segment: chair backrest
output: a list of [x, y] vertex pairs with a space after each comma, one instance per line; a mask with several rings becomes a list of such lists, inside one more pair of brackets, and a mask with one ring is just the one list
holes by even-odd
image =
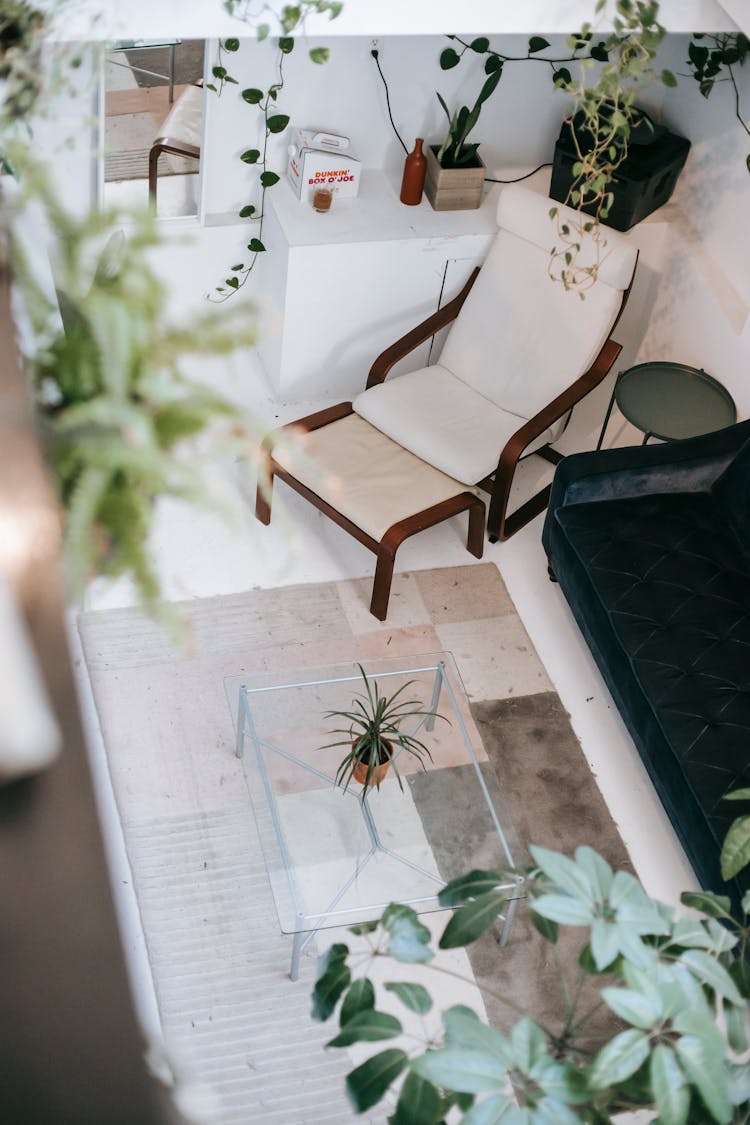
[[[585, 293], [585, 299], [549, 276], [551, 249], [560, 243], [557, 219], [550, 219], [550, 207], [557, 206], [560, 222], [580, 224], [580, 214], [517, 184], [503, 188], [496, 217], [500, 228], [481, 271], [447, 337], [439, 363], [486, 398], [519, 417], [531, 418], [591, 366], [616, 320], [637, 259], [637, 249], [622, 235], [603, 227], [598, 279]], [[577, 263], [584, 266], [596, 261], [597, 249], [592, 235], [584, 235]]]

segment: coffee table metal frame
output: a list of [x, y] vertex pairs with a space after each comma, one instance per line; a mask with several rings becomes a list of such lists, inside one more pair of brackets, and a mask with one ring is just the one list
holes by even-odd
[[121, 62], [111, 58], [106, 59], [110, 64], [154, 77], [166, 79], [168, 83], [169, 96], [169, 104], [173, 104], [174, 98], [175, 48], [183, 42], [179, 39], [167, 39], [158, 41], [124, 40], [108, 46], [107, 50], [108, 54], [139, 50], [150, 50], [167, 49], [169, 53], [168, 74], [147, 69], [128, 62]]
[[[253, 745], [283, 865], [295, 904], [296, 918], [289, 976], [294, 982], [298, 979], [301, 954], [322, 927], [346, 923], [349, 914], [362, 912], [363, 907], [337, 910], [337, 906], [363, 870], [378, 853], [382, 853], [414, 870], [443, 888], [445, 880], [387, 847], [382, 840], [370, 808], [368, 792], [360, 793], [337, 783], [334, 777], [259, 736], [255, 725], [250, 699], [253, 694], [299, 687], [315, 687], [333, 683], [362, 682], [360, 674], [308, 680], [302, 679], [256, 688], [241, 684], [239, 692], [236, 734], [236, 757], [243, 758], [246, 736]], [[361, 811], [369, 841], [369, 848], [322, 913], [309, 914], [303, 908], [302, 898], [293, 876], [293, 864], [288, 854], [279, 815], [263, 757], [262, 750], [276, 754], [342, 791], [344, 797], [355, 800]], [[417, 664], [413, 666], [374, 673], [378, 679], [428, 672], [435, 673], [429, 711], [436, 711], [443, 691], [448, 698], [472, 763], [509, 867], [514, 867], [514, 860], [504, 831], [490, 796], [452, 685], [446, 673], [445, 659], [431, 665]], [[523, 876], [517, 875], [514, 880], [497, 888], [511, 890], [505, 913], [498, 916], [502, 924], [497, 940], [500, 947], [507, 943], [518, 900], [522, 895]], [[410, 733], [416, 735], [423, 725], [427, 731], [434, 728], [435, 716], [423, 716]], [[435, 902], [435, 895], [403, 900], [419, 913], [420, 904]], [[389, 902], [369, 903], [367, 910], [385, 909]]]

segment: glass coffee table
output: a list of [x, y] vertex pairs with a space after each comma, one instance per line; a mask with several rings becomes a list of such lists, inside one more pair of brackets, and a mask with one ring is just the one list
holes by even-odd
[[[518, 849], [503, 795], [474, 727], [466, 695], [452, 655], [444, 653], [362, 662], [367, 673], [387, 696], [410, 681], [402, 696], [429, 710], [437, 710], [445, 719], [414, 718], [406, 729], [426, 744], [432, 756], [425, 768], [403, 751], [396, 759], [404, 790], [390, 772], [378, 789], [366, 790], [353, 780], [346, 789], [335, 783], [335, 773], [347, 748], [322, 748], [341, 737], [330, 732], [342, 722], [324, 718], [329, 710], [351, 710], [353, 697], [366, 689], [356, 663], [279, 673], [228, 678], [225, 682], [230, 707], [236, 718], [236, 754], [242, 760], [281, 930], [294, 935], [290, 977], [298, 980], [300, 956], [319, 930], [377, 919], [391, 901], [407, 905], [419, 913], [443, 910], [437, 896], [446, 882], [475, 868], [512, 869]], [[499, 944], [506, 943], [517, 903], [524, 893], [522, 875], [510, 874], [502, 885], [508, 892], [507, 907], [499, 919]]]

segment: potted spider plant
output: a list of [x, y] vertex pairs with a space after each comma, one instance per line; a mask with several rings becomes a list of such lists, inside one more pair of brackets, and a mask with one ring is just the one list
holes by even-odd
[[333, 710], [326, 712], [326, 719], [342, 720], [347, 725], [335, 728], [329, 733], [344, 736], [325, 745], [322, 749], [344, 746], [349, 747], [336, 772], [335, 779], [338, 786], [346, 790], [352, 780], [361, 784], [363, 801], [370, 786], [378, 788], [391, 767], [401, 789], [403, 785], [395, 760], [400, 750], [410, 754], [425, 769], [424, 757], [431, 759], [430, 749], [415, 735], [402, 729], [402, 725], [409, 720], [444, 717], [433, 711], [425, 709], [419, 700], [406, 698], [403, 694], [415, 681], [408, 681], [390, 696], [382, 694], [377, 681], [368, 677], [362, 665], [358, 664], [366, 692], [353, 697], [351, 710]]

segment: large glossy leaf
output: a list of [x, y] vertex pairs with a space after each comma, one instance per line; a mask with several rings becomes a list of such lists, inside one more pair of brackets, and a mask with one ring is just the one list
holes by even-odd
[[337, 942], [318, 959], [317, 976], [312, 998], [312, 1015], [315, 1020], [325, 1021], [332, 1013], [338, 1000], [350, 983], [351, 975], [346, 960], [348, 953], [348, 946]]
[[702, 892], [683, 892], [680, 897], [682, 904], [702, 912], [708, 916], [716, 918], [726, 917], [731, 911], [731, 903], [729, 897], [701, 891]]
[[683, 1070], [691, 1082], [696, 1088], [704, 1104], [719, 1125], [727, 1125], [731, 1119], [732, 1113], [728, 1092], [728, 1077], [725, 1069], [721, 1064], [721, 1059], [717, 1059], [716, 1054], [704, 1040], [696, 1036], [681, 1036], [674, 1047]]
[[617, 958], [620, 948], [620, 933], [617, 924], [600, 918], [595, 918], [591, 926], [590, 943], [591, 951], [597, 970], [601, 972], [610, 965]]
[[750, 861], [750, 814], [738, 818], [733, 822], [725, 838], [721, 854], [721, 872], [724, 879], [729, 880], [741, 871]]
[[604, 988], [601, 992], [602, 997], [610, 1009], [623, 1020], [637, 1028], [646, 1029], [653, 1027], [662, 1016], [662, 1007], [659, 1000], [658, 992], [654, 990], [648, 995], [630, 989], [614, 988]]
[[406, 1077], [402, 1086], [395, 1113], [389, 1118], [389, 1125], [435, 1125], [443, 1119], [442, 1099], [435, 1085], [412, 1071]]
[[641, 1030], [630, 1029], [619, 1034], [602, 1048], [595, 1058], [589, 1073], [589, 1082], [593, 1089], [606, 1088], [624, 1081], [636, 1072], [649, 1055], [649, 1039]]
[[353, 981], [349, 987], [343, 1002], [340, 1013], [340, 1025], [342, 1026], [356, 1015], [365, 1010], [373, 1009], [375, 1005], [375, 994], [373, 985], [369, 978], [363, 977]]
[[684, 965], [702, 982], [706, 984], [731, 1002], [737, 1004], [741, 1003], [741, 997], [732, 978], [726, 969], [714, 958], [702, 950], [690, 949], [680, 955], [679, 961]]
[[403, 1029], [399, 1020], [387, 1013], [380, 1012], [373, 1009], [366, 1009], [351, 1017], [343, 1026], [337, 1036], [325, 1045], [329, 1047], [345, 1047], [357, 1042], [372, 1042], [392, 1038], [401, 1033]]
[[390, 904], [386, 909], [381, 920], [382, 927], [387, 931], [389, 938], [386, 952], [395, 959], [405, 963], [423, 963], [434, 958], [434, 952], [429, 946], [431, 935], [429, 929], [420, 922], [415, 911], [408, 907], [397, 904]]
[[391, 1085], [408, 1065], [408, 1057], [404, 1051], [392, 1047], [372, 1057], [349, 1073], [346, 1079], [346, 1086], [349, 1099], [356, 1112], [361, 1113], [378, 1103]]
[[458, 1005], [446, 1010], [442, 1015], [442, 1020], [446, 1033], [446, 1044], [451, 1047], [457, 1047], [468, 1050], [475, 1049], [497, 1054], [510, 1063], [511, 1055], [507, 1042], [500, 1032], [481, 1021], [474, 1011], [462, 1005]]
[[532, 844], [530, 850], [534, 860], [543, 872], [561, 889], [591, 905], [597, 896], [597, 887], [587, 871], [573, 860], [558, 852], [537, 846]]
[[508, 875], [502, 872], [493, 870], [473, 870], [448, 882], [439, 894], [439, 903], [445, 907], [454, 907], [462, 905], [471, 899], [492, 891], [502, 884], [508, 881]]
[[551, 920], [565, 925], [580, 926], [586, 926], [591, 924], [593, 920], [593, 914], [588, 906], [568, 895], [546, 894], [533, 901], [533, 908], [535, 912]]
[[514, 1117], [516, 1122], [522, 1120], [518, 1109], [507, 1095], [493, 1095], [475, 1104], [464, 1116], [462, 1120], [462, 1125], [513, 1125]]
[[494, 891], [482, 895], [457, 910], [449, 921], [440, 939], [440, 948], [447, 949], [465, 946], [480, 937], [497, 919], [507, 900], [507, 893]]
[[390, 982], [385, 985], [386, 990], [393, 992], [409, 1010], [421, 1015], [426, 1013], [432, 1008], [432, 1000], [426, 988], [420, 984], [409, 982]]
[[412, 1069], [426, 1079], [445, 1088], [467, 1093], [500, 1092], [504, 1089], [506, 1078], [506, 1066], [497, 1054], [476, 1048], [468, 1049], [456, 1047], [447, 1047], [436, 1051], [430, 1051], [412, 1062]]
[[650, 1062], [650, 1079], [654, 1097], [662, 1125], [683, 1125], [687, 1122], [690, 1103], [690, 1092], [683, 1072], [672, 1049], [664, 1043], [658, 1043], [653, 1049]]

